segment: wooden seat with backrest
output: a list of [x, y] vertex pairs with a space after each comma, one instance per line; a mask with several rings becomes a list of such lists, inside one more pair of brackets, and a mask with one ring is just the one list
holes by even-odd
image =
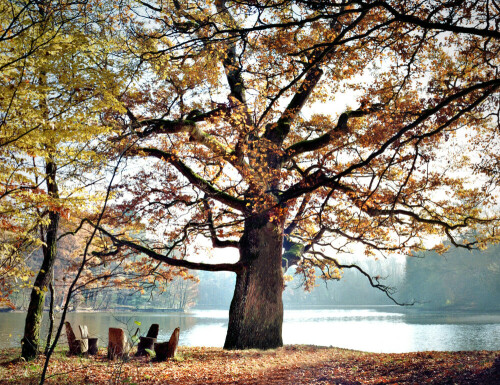
[[79, 325], [80, 332], [81, 336], [83, 342], [82, 343], [86, 352], [90, 355], [94, 355], [97, 354], [98, 350], [98, 338], [96, 337], [90, 337], [88, 332], [88, 328], [87, 325]]
[[153, 351], [155, 342], [156, 343], [159, 330], [159, 324], [152, 324], [149, 329], [146, 337], [139, 337], [139, 342], [137, 347], [137, 351], [135, 356], [144, 356], [149, 354], [147, 350]]
[[156, 361], [164, 361], [171, 358], [174, 358], [176, 353], [179, 341], [180, 328], [178, 326], [172, 334], [169, 341], [160, 343], [155, 343], [154, 348], [156, 356]]

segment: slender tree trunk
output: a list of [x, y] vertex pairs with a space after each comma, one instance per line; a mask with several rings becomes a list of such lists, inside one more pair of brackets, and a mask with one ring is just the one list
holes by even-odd
[[52, 278], [50, 283], [49, 286], [50, 295], [49, 320], [49, 327], [48, 331], [47, 336], [45, 351], [45, 355], [47, 355], [51, 342], [53, 330], [55, 318], [54, 313], [54, 296], [55, 296], [53, 283], [54, 279], [53, 275], [52, 273]]
[[244, 234], [241, 240], [240, 251], [240, 258], [247, 266], [243, 272], [237, 275], [235, 291], [230, 308], [228, 329], [224, 349], [244, 349], [248, 348], [271, 349], [283, 346], [282, 335], [283, 311], [282, 294], [284, 286], [281, 262], [283, 240], [282, 225], [273, 218], [270, 211], [264, 214], [251, 217], [246, 220]]
[[[24, 336], [21, 342], [22, 346], [22, 357], [28, 361], [33, 359], [37, 356], [39, 347], [40, 330], [43, 316], [43, 311], [46, 293], [51, 280], [55, 258], [57, 253], [57, 233], [60, 215], [59, 212], [51, 210], [49, 213], [49, 223], [46, 230], [45, 243], [43, 247], [43, 261], [31, 292], [30, 302], [26, 316]], [[58, 198], [58, 194], [56, 180], [56, 165], [51, 157], [46, 160], [46, 168], [47, 186], [48, 194], [53, 198]]]

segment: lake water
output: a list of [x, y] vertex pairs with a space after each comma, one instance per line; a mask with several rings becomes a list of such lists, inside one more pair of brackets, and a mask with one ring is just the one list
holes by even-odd
[[[399, 353], [404, 352], [436, 350], [440, 351], [481, 350], [500, 350], [500, 313], [444, 312], [427, 312], [403, 309], [396, 307], [379, 307], [375, 308], [349, 308], [285, 310], [285, 319], [283, 327], [284, 344], [307, 344], [338, 347], [373, 352]], [[109, 327], [122, 327], [133, 335], [140, 322], [141, 334], [145, 335], [151, 323], [157, 323], [161, 326], [158, 341], [168, 340], [174, 327], [180, 327], [180, 345], [189, 346], [206, 346], [221, 347], [224, 342], [228, 319], [228, 310], [192, 310], [185, 313], [69, 313], [67, 319], [72, 323], [75, 334], [79, 335], [78, 324], [87, 324], [90, 335], [100, 337], [99, 346], [107, 346], [107, 331]], [[25, 313], [0, 313], [0, 348], [18, 346], [23, 332]], [[47, 329], [46, 314], [43, 331]]]

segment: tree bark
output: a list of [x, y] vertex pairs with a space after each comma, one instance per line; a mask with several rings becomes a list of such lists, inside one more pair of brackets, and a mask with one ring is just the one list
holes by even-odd
[[250, 216], [245, 222], [245, 230], [240, 242], [240, 259], [246, 267], [243, 272], [238, 274], [234, 294], [230, 308], [228, 329], [224, 346], [225, 349], [245, 349], [249, 348], [268, 349], [276, 348], [283, 345], [282, 336], [283, 309], [282, 296], [284, 285], [281, 263], [283, 240], [283, 227], [281, 221], [278, 221], [272, 210], [263, 214]]
[[[24, 336], [21, 342], [22, 348], [22, 357], [28, 361], [36, 358], [39, 350], [39, 344], [40, 332], [43, 315], [43, 311], [46, 293], [51, 280], [54, 263], [57, 252], [57, 233], [60, 215], [59, 212], [51, 210], [49, 213], [49, 223], [47, 226], [45, 237], [45, 244], [43, 247], [43, 262], [34, 283], [25, 322]], [[58, 198], [58, 193], [56, 181], [56, 166], [52, 158], [47, 158], [46, 164], [47, 192], [53, 198]]]
[[51, 281], [49, 284], [50, 297], [49, 314], [49, 329], [47, 335], [46, 345], [44, 354], [47, 355], [50, 347], [54, 325], [55, 320], [54, 309], [54, 296], [55, 296], [53, 284], [54, 278], [52, 273]]
[[51, 277], [56, 254], [56, 235], [59, 218], [59, 214], [55, 212], [49, 213], [50, 221], [49, 227], [46, 238], [46, 246], [43, 246], [43, 254], [44, 258], [39, 272], [36, 278], [31, 294], [30, 302], [26, 317], [24, 335], [22, 342], [22, 357], [28, 361], [34, 359], [38, 353], [41, 323], [42, 323], [44, 303], [46, 294]]

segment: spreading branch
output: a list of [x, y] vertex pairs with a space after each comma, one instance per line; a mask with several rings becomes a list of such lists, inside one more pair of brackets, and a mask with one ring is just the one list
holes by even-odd
[[228, 240], [222, 240], [217, 237], [216, 230], [214, 224], [213, 216], [212, 211], [206, 199], [204, 199], [203, 202], [204, 207], [207, 213], [207, 221], [211, 238], [213, 248], [223, 248], [230, 247], [239, 248], [240, 244], [238, 241]]
[[[303, 194], [312, 192], [320, 187], [338, 188], [341, 186], [339, 182], [345, 176], [350, 175], [356, 170], [360, 169], [367, 166], [376, 158], [384, 153], [393, 144], [397, 141], [402, 139], [405, 134], [422, 124], [443, 109], [460, 99], [482, 89], [484, 93], [478, 97], [483, 101], [490, 95], [500, 88], [500, 79], [494, 79], [492, 80], [478, 83], [465, 88], [445, 98], [435, 106], [427, 109], [421, 113], [417, 119], [405, 126], [399, 130], [362, 161], [353, 164], [344, 170], [331, 177], [322, 174], [314, 178], [309, 177], [292, 186], [280, 196], [281, 202], [285, 202], [291, 199], [294, 199]], [[459, 111], [455, 116], [461, 116], [465, 111], [470, 109], [470, 104]], [[441, 126], [448, 126], [450, 120], [455, 120], [457, 117], [453, 117]], [[434, 129], [434, 134], [441, 132], [442, 128]], [[414, 139], [421, 139], [415, 136]]]
[[318, 83], [323, 73], [323, 72], [318, 66], [313, 66], [307, 74], [299, 90], [294, 96], [281, 116], [275, 124], [270, 124], [266, 127], [266, 131], [263, 137], [274, 143], [281, 144], [290, 131], [291, 125]]
[[366, 277], [369, 283], [372, 287], [377, 289], [383, 292], [391, 301], [400, 306], [411, 306], [415, 304], [415, 302], [407, 303], [403, 303], [398, 301], [394, 298], [395, 290], [394, 288], [380, 283], [380, 277], [376, 276], [374, 277], [372, 276], [359, 266], [355, 264], [342, 264], [336, 259], [328, 256], [323, 253], [316, 251], [309, 252], [315, 256], [319, 256], [323, 259], [333, 263], [333, 265], [339, 269], [354, 269], [361, 273], [362, 275]]
[[[402, 22], [406, 24], [415, 25], [428, 30], [435, 30], [451, 32], [457, 34], [461, 34], [472, 35], [496, 39], [500, 39], [500, 31], [486, 28], [480, 28], [468, 26], [462, 26], [450, 23], [451, 22], [440, 22], [432, 21], [428, 16], [425, 20], [412, 15], [401, 13], [385, 1], [376, 1], [369, 6], [374, 7], [382, 7], [391, 13], [398, 22]], [[451, 3], [458, 7], [462, 6], [463, 1]]]
[[184, 259], [176, 259], [159, 253], [149, 248], [131, 241], [119, 238], [112, 234], [101, 226], [94, 226], [103, 234], [111, 239], [116, 247], [124, 246], [128, 248], [144, 254], [151, 258], [161, 262], [163, 262], [171, 266], [182, 267], [195, 270], [212, 271], [212, 272], [223, 271], [229, 271], [237, 273], [241, 273], [244, 268], [244, 263], [238, 262], [233, 264], [229, 263], [212, 264], [192, 262]]
[[379, 109], [379, 106], [375, 106], [368, 110], [358, 110], [345, 112], [341, 114], [335, 127], [326, 133], [316, 138], [295, 143], [286, 149], [283, 158], [283, 163], [285, 163], [295, 156], [308, 152], [319, 150], [327, 146], [337, 135], [348, 132], [348, 121], [350, 118], [363, 117]]
[[155, 157], [171, 164], [194, 186], [201, 190], [209, 197], [240, 211], [244, 211], [246, 206], [244, 200], [236, 198], [218, 189], [200, 176], [179, 159], [176, 155], [154, 148], [138, 148], [128, 153], [130, 154], [136, 154], [143, 153], [149, 156]]

